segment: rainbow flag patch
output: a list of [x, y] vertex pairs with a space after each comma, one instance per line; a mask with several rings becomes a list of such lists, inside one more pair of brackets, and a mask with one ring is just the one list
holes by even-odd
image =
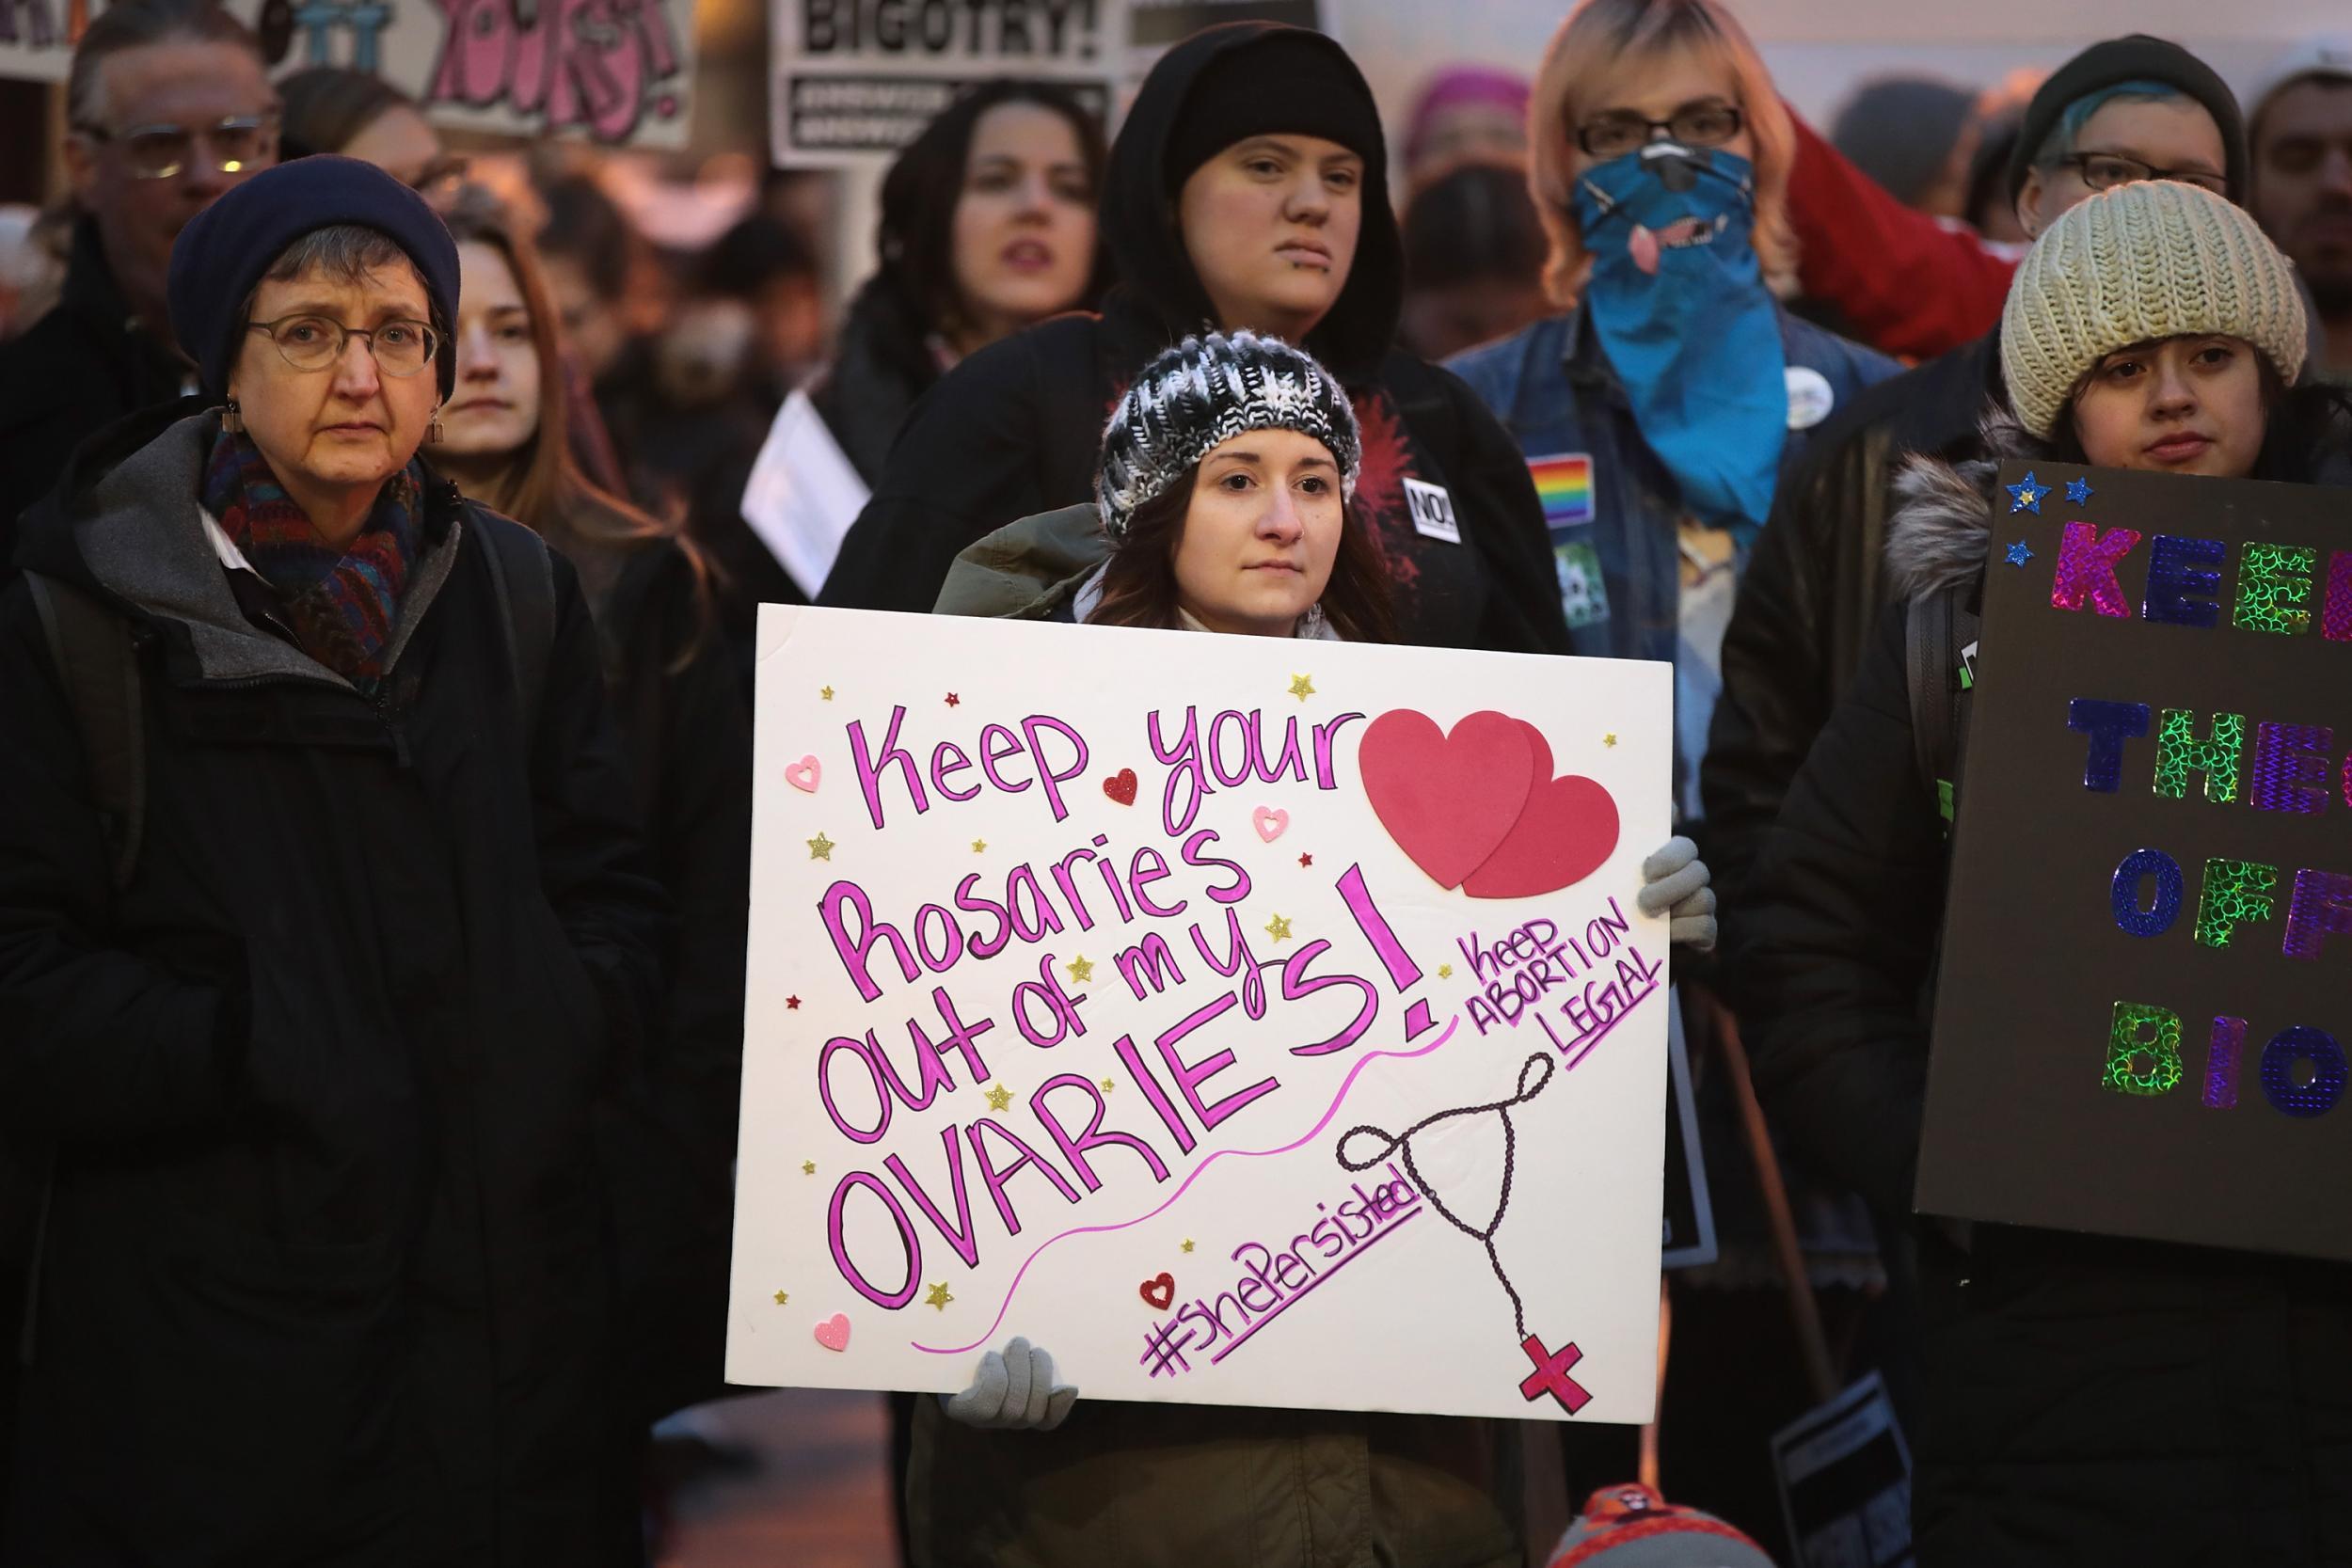
[[1595, 515], [1591, 456], [1585, 453], [1568, 453], [1529, 459], [1548, 527], [1589, 523]]

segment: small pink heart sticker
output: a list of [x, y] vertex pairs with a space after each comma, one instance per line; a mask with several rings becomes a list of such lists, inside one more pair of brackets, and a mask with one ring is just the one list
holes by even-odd
[[821, 763], [815, 754], [808, 754], [785, 769], [787, 782], [793, 787], [804, 793], [814, 793], [818, 790], [821, 776]]
[[1252, 825], [1263, 842], [1271, 843], [1286, 831], [1290, 818], [1286, 810], [1260, 805], [1252, 812]]
[[850, 1323], [845, 1313], [836, 1313], [830, 1319], [817, 1323], [814, 1328], [814, 1338], [822, 1347], [837, 1353], [846, 1351], [850, 1337]]

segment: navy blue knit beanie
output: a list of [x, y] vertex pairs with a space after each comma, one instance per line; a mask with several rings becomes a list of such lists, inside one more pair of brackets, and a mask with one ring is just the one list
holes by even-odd
[[393, 241], [411, 261], [425, 284], [440, 342], [437, 370], [443, 401], [453, 388], [455, 357], [450, 339], [458, 303], [460, 272], [456, 246], [443, 222], [421, 196], [373, 164], [342, 156], [318, 154], [264, 170], [230, 189], [184, 226], [173, 246], [167, 281], [167, 303], [175, 337], [198, 363], [203, 389], [214, 398], [226, 398], [229, 374], [246, 337], [246, 300], [278, 257], [302, 236], [329, 226], [355, 225], [375, 230]]

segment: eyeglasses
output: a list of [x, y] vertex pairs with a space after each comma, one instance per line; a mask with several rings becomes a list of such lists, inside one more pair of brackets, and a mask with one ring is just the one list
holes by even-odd
[[1717, 98], [1683, 104], [1666, 120], [1653, 120], [1629, 110], [1609, 111], [1585, 121], [1577, 130], [1577, 143], [1586, 154], [1597, 158], [1614, 158], [1633, 151], [1651, 140], [1656, 132], [1664, 131], [1673, 140], [1690, 147], [1709, 148], [1724, 145], [1739, 134], [1744, 122], [1740, 109]]
[[249, 331], [269, 335], [284, 360], [297, 371], [315, 372], [327, 369], [341, 360], [352, 337], [365, 340], [380, 370], [389, 376], [405, 377], [417, 374], [434, 361], [437, 334], [423, 323], [408, 320], [391, 320], [373, 329], [352, 328], [326, 317], [306, 314], [284, 317], [269, 323], [246, 323]]
[[2230, 194], [2226, 176], [2205, 170], [2160, 168], [2137, 159], [2110, 152], [2093, 151], [2066, 154], [2056, 160], [2058, 165], [2075, 168], [2085, 184], [2097, 191], [2146, 181], [2172, 181], [2193, 184], [2226, 198]]
[[89, 124], [76, 129], [96, 142], [120, 145], [132, 174], [140, 180], [168, 180], [193, 166], [232, 174], [247, 172], [275, 159], [278, 137], [278, 116], [271, 115], [230, 117], [209, 126], [189, 127], [173, 124], [137, 125], [119, 132]]

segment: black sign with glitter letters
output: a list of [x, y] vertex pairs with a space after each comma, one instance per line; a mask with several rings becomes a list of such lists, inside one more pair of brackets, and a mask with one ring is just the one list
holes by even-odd
[[2345, 1101], [2352, 993], [2352, 495], [2324, 488], [2013, 463], [2001, 472], [1956, 822], [1916, 1200], [1924, 1213], [2336, 1259], [2352, 1258], [2338, 1196], [2352, 1184], [2352, 1108]]

